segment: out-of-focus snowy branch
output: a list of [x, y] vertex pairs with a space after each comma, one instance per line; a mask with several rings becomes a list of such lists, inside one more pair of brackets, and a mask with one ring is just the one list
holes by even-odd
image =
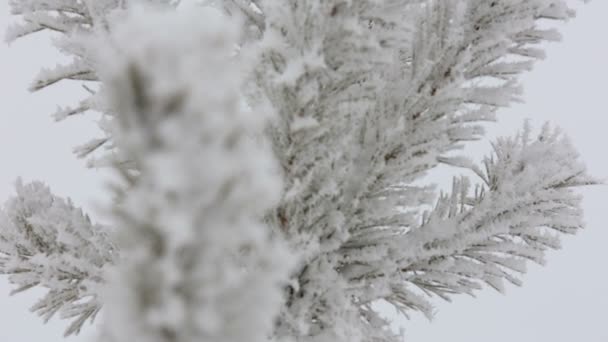
[[[55, 34], [53, 42], [57, 49], [68, 57], [72, 57], [70, 62], [41, 70], [30, 86], [30, 91], [38, 91], [62, 81], [73, 80], [94, 83], [96, 87], [86, 87], [87, 91], [86, 96], [79, 105], [72, 107], [59, 106], [53, 116], [58, 121], [77, 114], [81, 114], [92, 110], [100, 112], [107, 116], [111, 116], [111, 111], [103, 105], [100, 94], [104, 90], [99, 87], [98, 78], [91, 53], [90, 41], [96, 36], [109, 30], [109, 22], [113, 17], [118, 16], [133, 3], [137, 3], [141, 1], [127, 0], [10, 0], [11, 13], [15, 15], [19, 20], [7, 29], [5, 38], [6, 42], [12, 42], [25, 36], [43, 31], [49, 31]], [[84, 153], [84, 149], [79, 149], [79, 157], [83, 158], [104, 146], [108, 151], [114, 148], [111, 142], [111, 135], [102, 124], [102, 129], [107, 136], [103, 138], [92, 139], [97, 142], [105, 141]], [[145, 0], [141, 2], [162, 6], [175, 7], [179, 3], [174, 0]], [[111, 154], [107, 154], [99, 160], [91, 158], [88, 164], [92, 166], [105, 166], [104, 161], [113, 159]], [[89, 142], [86, 146], [93, 146], [94, 142]]]
[[118, 244], [123, 252], [121, 262], [110, 276], [104, 330], [115, 341], [130, 341], [135, 337], [140, 341], [266, 341], [281, 302], [281, 282], [285, 281], [290, 257], [262, 221], [265, 211], [277, 202], [281, 186], [270, 150], [252, 137], [260, 134], [268, 117], [266, 113], [243, 109], [240, 89], [243, 75], [232, 54], [240, 26], [214, 10], [192, 10], [187, 13], [134, 8], [126, 18], [117, 22], [107, 41], [100, 48], [100, 77], [108, 87], [109, 101], [118, 112], [115, 123], [116, 143], [137, 166], [137, 172], [126, 174], [124, 180], [130, 185], [114, 208], [115, 224], [119, 229]]

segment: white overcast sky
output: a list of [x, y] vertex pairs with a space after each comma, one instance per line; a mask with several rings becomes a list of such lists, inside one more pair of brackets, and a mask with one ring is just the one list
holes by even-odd
[[[576, 236], [564, 238], [563, 250], [550, 253], [546, 267], [531, 266], [521, 288], [510, 286], [505, 296], [488, 289], [481, 291], [476, 298], [456, 297], [452, 303], [437, 302], [437, 313], [432, 323], [415, 314], [406, 324], [406, 342], [573, 342], [607, 342], [608, 270], [604, 262], [608, 261], [608, 186], [599, 186], [583, 190], [587, 229]], [[95, 123], [85, 118], [53, 123], [49, 115], [58, 104], [69, 105], [85, 91], [76, 84], [58, 84], [38, 93], [30, 94], [25, 89], [41, 66], [54, 66], [60, 58], [49, 45], [48, 36], [28, 37], [11, 45], [0, 44], [0, 203], [12, 194], [14, 180], [19, 176], [26, 180], [41, 180], [50, 185], [56, 194], [70, 197], [94, 214], [95, 203], [103, 198], [103, 172], [85, 169], [84, 163], [73, 156], [70, 149], [98, 134]], [[528, 117], [537, 126], [548, 120], [562, 127], [572, 139], [593, 175], [608, 180], [608, 118], [606, 111], [608, 96], [608, 0], [595, 0], [586, 5], [577, 5], [579, 16], [562, 27], [565, 41], [547, 46], [548, 58], [537, 64], [535, 70], [522, 78], [526, 103], [501, 111], [498, 123], [491, 126], [490, 135], [514, 133]], [[62, 336], [64, 322], [54, 320], [46, 325], [28, 311], [40, 292], [34, 292], [8, 297], [10, 287], [4, 278], [0, 278], [0, 341], [21, 342], [47, 342], [66, 341]], [[7, 0], [0, 0], [0, 29], [2, 33], [9, 22]], [[86, 334], [68, 341], [92, 341]]]

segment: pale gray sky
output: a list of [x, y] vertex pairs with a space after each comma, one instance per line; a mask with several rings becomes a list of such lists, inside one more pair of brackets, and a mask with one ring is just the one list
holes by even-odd
[[[488, 289], [480, 291], [477, 298], [457, 297], [452, 304], [437, 302], [437, 313], [432, 323], [417, 315], [405, 323], [407, 342], [513, 342], [608, 342], [604, 311], [608, 306], [608, 268], [603, 264], [608, 258], [608, 230], [604, 226], [608, 219], [608, 186], [599, 186], [582, 190], [588, 228], [577, 236], [565, 238], [563, 250], [549, 254], [547, 267], [530, 267], [522, 288], [509, 287], [505, 296]], [[48, 36], [41, 35], [16, 42], [10, 48], [5, 44], [0, 45], [0, 132], [0, 202], [13, 193], [12, 184], [19, 175], [26, 180], [42, 180], [51, 186], [55, 193], [72, 197], [75, 202], [93, 212], [95, 201], [103, 198], [102, 172], [85, 169], [84, 163], [73, 156], [70, 149], [98, 134], [95, 123], [87, 119], [74, 119], [54, 124], [49, 115], [57, 105], [71, 104], [85, 91], [76, 84], [58, 84], [38, 93], [30, 94], [25, 89], [41, 66], [52, 66], [61, 58], [49, 46]], [[608, 97], [608, 42], [605, 35], [608, 31], [608, 1], [596, 0], [579, 8], [579, 16], [563, 27], [564, 41], [547, 47], [548, 58], [522, 79], [526, 103], [501, 111], [498, 122], [490, 130], [491, 135], [512, 133], [520, 128], [524, 118], [531, 118], [536, 125], [549, 120], [559, 125], [569, 134], [593, 176], [608, 179], [608, 119], [605, 101]], [[91, 341], [85, 336], [65, 340], [61, 337], [65, 323], [55, 320], [46, 325], [27, 310], [37, 298], [35, 291], [8, 298], [9, 287], [5, 279], [0, 278], [0, 341], [22, 342]], [[0, 30], [2, 34], [9, 20], [6, 1], [0, 0]]]

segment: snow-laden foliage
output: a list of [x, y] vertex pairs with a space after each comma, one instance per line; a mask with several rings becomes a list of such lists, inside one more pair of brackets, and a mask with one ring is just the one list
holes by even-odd
[[66, 106], [58, 104], [53, 116], [55, 120], [60, 121], [69, 117], [93, 111], [101, 112], [107, 115], [99, 122], [103, 135], [74, 148], [74, 153], [81, 158], [88, 157], [93, 152], [103, 147], [106, 152], [88, 160], [88, 167], [108, 166], [116, 161], [115, 148], [112, 142], [110, 125], [107, 121], [110, 111], [103, 103], [103, 87], [99, 84], [96, 67], [93, 63], [95, 58], [91, 54], [90, 41], [101, 35], [106, 35], [111, 28], [110, 23], [114, 17], [121, 16], [130, 5], [142, 2], [156, 6], [173, 7], [179, 2], [174, 0], [8, 0], [12, 14], [19, 16], [20, 20], [9, 27], [6, 32], [5, 41], [12, 42], [19, 38], [42, 31], [53, 33], [53, 43], [59, 51], [70, 59], [69, 63], [55, 65], [54, 67], [45, 67], [35, 78], [29, 87], [30, 91], [38, 91], [62, 81], [83, 81], [83, 93], [78, 95], [84, 98], [76, 105]]
[[[405, 316], [414, 311], [432, 315], [431, 298], [472, 293], [486, 284], [502, 292], [504, 281], [519, 285], [527, 261], [542, 263], [545, 249], [559, 247], [558, 233], [576, 233], [582, 226], [579, 198], [571, 188], [596, 182], [588, 176], [571, 144], [557, 131], [546, 125], [535, 139], [527, 125], [516, 137], [495, 140], [492, 153], [479, 166], [463, 154], [464, 142], [484, 138], [483, 123], [495, 120], [496, 111], [519, 99], [517, 77], [545, 55], [539, 44], [560, 39], [552, 23], [575, 15], [564, 0], [236, 0], [198, 1], [221, 11], [226, 17], [180, 8], [174, 0], [141, 0], [158, 10], [129, 15], [131, 0], [13, 0], [12, 11], [23, 19], [11, 32], [12, 39], [44, 29], [59, 32], [58, 48], [74, 57], [74, 64], [43, 73], [32, 86], [35, 90], [66, 79], [99, 81], [93, 95], [76, 108], [59, 111], [58, 118], [95, 108], [103, 113], [102, 129], [107, 133], [76, 150], [83, 157], [104, 145], [112, 151], [105, 160], [123, 175], [125, 181], [116, 187], [115, 224], [121, 233], [116, 243], [123, 254], [111, 279], [106, 330], [117, 342], [138, 335], [145, 341], [184, 341], [197, 338], [233, 341], [271, 339], [284, 341], [399, 341], [376, 304], [388, 303]], [[439, 193], [424, 176], [443, 163], [456, 172], [451, 193]], [[297, 262], [289, 271], [283, 259], [274, 239], [285, 240]], [[228, 17], [240, 17], [242, 25], [235, 30]], [[278, 114], [265, 126], [268, 107]], [[290, 279], [279, 291], [276, 286], [281, 279]], [[90, 43], [92, 37], [103, 45], [101, 49]], [[464, 170], [473, 178], [458, 175]]]
[[[431, 315], [431, 306], [424, 294], [470, 293], [481, 279], [499, 289], [502, 278], [512, 279], [510, 274], [483, 265], [500, 256], [479, 257], [479, 267], [458, 255], [463, 248], [486, 242], [500, 253], [502, 248], [485, 240], [497, 239], [496, 225], [505, 240], [518, 239], [520, 234], [507, 229], [516, 219], [498, 225], [502, 210], [513, 210], [502, 198], [513, 194], [493, 191], [495, 184], [484, 185], [487, 197], [475, 197], [480, 203], [450, 203], [451, 198], [468, 197], [466, 179], [456, 182], [454, 194], [440, 199], [436, 210], [425, 216], [425, 207], [432, 204], [432, 188], [424, 183], [424, 173], [441, 163], [456, 164], [463, 159], [455, 153], [463, 141], [479, 139], [483, 133], [481, 122], [494, 119], [495, 110], [514, 101], [519, 91], [514, 77], [529, 68], [534, 59], [543, 56], [536, 44], [559, 37], [554, 30], [538, 28], [539, 19], [567, 19], [571, 14], [562, 1], [306, 1], [264, 2], [265, 32], [259, 44], [263, 57], [255, 75], [262, 90], [281, 115], [270, 131], [286, 184], [284, 199], [276, 210], [275, 223], [301, 254], [300, 266], [293, 275], [295, 286], [290, 291], [277, 333], [288, 336], [329, 335], [328, 339], [356, 341], [388, 338], [385, 323], [374, 309], [373, 302], [384, 299], [403, 313], [413, 309]], [[580, 170], [574, 159], [556, 153], [540, 155], [536, 163], [555, 166], [552, 171], [573, 178]], [[472, 272], [449, 274], [437, 261], [466, 264]], [[462, 207], [473, 220], [462, 221], [463, 227], [454, 227], [454, 221], [462, 222], [450, 208], [446, 214], [443, 208]], [[572, 221], [568, 210], [550, 215]], [[559, 200], [574, 202], [569, 192], [561, 193]], [[532, 213], [526, 212], [516, 216], [526, 223]], [[525, 243], [513, 247], [527, 257]], [[530, 201], [543, 199], [540, 193], [528, 196]], [[428, 248], [438, 253], [426, 257]], [[574, 183], [586, 182], [584, 175]], [[526, 228], [536, 232], [535, 223]], [[516, 191], [530, 191], [526, 185]]]
[[75, 207], [70, 201], [53, 195], [46, 186], [38, 182], [24, 184], [20, 181], [16, 185], [17, 195], [9, 199], [0, 213], [0, 273], [8, 275], [9, 282], [17, 286], [11, 293], [18, 293], [36, 286], [44, 288], [48, 291], [31, 309], [47, 321], [59, 312], [61, 318], [73, 320], [66, 331], [66, 335], [78, 333], [87, 319], [93, 320], [101, 308], [99, 292], [104, 281], [103, 267], [114, 262], [114, 248], [108, 240], [105, 228], [95, 224], [80, 209]]
[[116, 110], [115, 135], [117, 143], [137, 168], [137, 172], [123, 174], [128, 190], [119, 191], [120, 205], [115, 207], [114, 224], [120, 232], [117, 243], [122, 251], [120, 265], [111, 273], [104, 330], [112, 341], [183, 341], [264, 341], [271, 332], [274, 319], [281, 303], [281, 286], [290, 262], [289, 254], [262, 224], [264, 212], [277, 203], [281, 188], [270, 149], [252, 138], [260, 134], [268, 113], [243, 109], [239, 82], [242, 72], [235, 59], [231, 59], [239, 26], [214, 12], [194, 10], [190, 13], [167, 13], [137, 9], [115, 25], [107, 44], [102, 44], [99, 75], [107, 86], [110, 105]]

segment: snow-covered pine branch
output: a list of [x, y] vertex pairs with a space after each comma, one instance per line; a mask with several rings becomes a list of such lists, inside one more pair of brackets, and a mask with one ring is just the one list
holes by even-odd
[[[275, 227], [286, 235], [301, 256], [300, 266], [293, 276], [294, 283], [280, 319], [279, 336], [325, 335], [338, 340], [357, 340], [390, 339], [385, 322], [379, 319], [371, 303], [375, 300], [384, 299], [398, 306], [426, 307], [426, 300], [403, 298], [400, 288], [409, 284], [403, 280], [400, 287], [385, 287], [385, 280], [372, 277], [352, 279], [350, 275], [362, 260], [384, 262], [382, 276], [393, 279], [403, 278], [397, 255], [387, 250], [380, 253], [384, 242], [420, 226], [423, 206], [432, 204], [433, 193], [428, 186], [418, 186], [426, 172], [447, 158], [445, 154], [459, 148], [462, 142], [482, 138], [482, 122], [494, 119], [495, 111], [517, 99], [519, 91], [515, 77], [530, 68], [533, 60], [543, 56], [537, 44], [559, 38], [555, 31], [538, 28], [540, 19], [565, 20], [573, 14], [562, 1], [351, 1], [305, 1], [263, 2], [260, 7], [265, 17], [265, 33], [258, 46], [264, 54], [256, 75], [257, 83], [281, 115], [270, 132], [286, 183], [285, 195], [274, 216]], [[355, 261], [349, 261], [347, 250], [353, 246], [364, 251]], [[482, 207], [471, 209], [483, 214]]]
[[128, 187], [119, 193], [120, 200], [114, 207], [114, 223], [120, 233], [117, 243], [122, 251], [120, 263], [112, 273], [106, 303], [104, 331], [112, 341], [191, 341], [267, 341], [282, 299], [282, 282], [286, 281], [290, 257], [277, 238], [272, 236], [262, 221], [265, 212], [277, 202], [281, 187], [272, 155], [266, 144], [253, 138], [260, 135], [269, 113], [244, 110], [240, 90], [244, 73], [237, 58], [231, 58], [240, 26], [215, 11], [194, 9], [188, 13], [136, 9], [114, 24], [112, 34], [101, 44], [99, 76], [106, 83], [110, 105], [116, 109], [115, 130], [116, 143], [135, 164], [138, 171], [123, 174]]
[[[118, 26], [132, 1], [106, 0], [14, 0], [13, 11], [26, 21], [13, 32], [13, 38], [45, 29], [61, 33], [60, 48], [75, 57], [74, 64], [45, 73], [36, 84], [41, 88], [65, 79], [92, 80], [105, 73], [94, 96], [74, 108], [60, 109], [60, 117], [95, 108], [107, 115], [102, 127], [109, 135], [76, 149], [82, 157], [105, 145], [118, 153], [108, 159], [124, 176], [116, 205], [116, 225], [124, 231], [119, 243], [125, 254], [112, 281], [107, 329], [119, 341], [125, 336], [144, 336], [152, 340], [186, 340], [204, 330], [220, 339], [253, 330], [226, 325], [224, 318], [202, 312], [205, 322], [191, 320], [201, 303], [189, 299], [200, 295], [210, 301], [212, 310], [222, 304], [231, 311], [234, 301], [205, 294], [205, 286], [244, 300], [256, 300], [255, 286], [267, 284], [262, 297], [279, 298], [271, 290], [287, 268], [267, 269], [277, 247], [265, 239], [266, 232], [285, 239], [299, 259], [284, 290], [284, 303], [277, 317], [272, 317], [272, 303], [253, 303], [267, 309], [251, 322], [275, 323], [271, 337], [276, 340], [369, 342], [398, 340], [373, 304], [384, 300], [405, 314], [412, 309], [430, 314], [429, 294], [447, 298], [454, 293], [470, 293], [484, 283], [501, 290], [502, 279], [518, 284], [525, 260], [541, 262], [544, 249], [558, 247], [553, 231], [572, 233], [581, 226], [579, 202], [570, 188], [594, 182], [587, 177], [570, 144], [546, 128], [537, 140], [530, 139], [527, 127], [518, 137], [496, 141], [494, 155], [479, 166], [460, 156], [463, 142], [483, 138], [483, 122], [495, 120], [495, 111], [519, 99], [518, 76], [544, 55], [539, 44], [560, 38], [550, 22], [569, 19], [573, 14], [564, 0], [265, 0], [202, 1], [244, 20], [238, 36], [228, 26], [173, 14], [175, 2], [166, 0], [141, 0], [163, 6], [167, 14], [147, 12]], [[277, 202], [273, 188], [263, 189], [271, 158], [243, 134], [262, 128], [263, 120], [253, 118], [268, 102], [278, 114], [266, 131], [284, 184]], [[426, 184], [424, 175], [440, 164], [471, 168], [482, 183], [471, 193], [472, 180], [456, 177], [452, 193], [436, 198], [433, 184]], [[219, 265], [229, 274], [239, 274], [229, 290], [224, 279], [195, 278], [206, 266], [220, 274]], [[100, 37], [110, 54], [99, 56], [81, 37]], [[181, 249], [194, 256], [207, 255], [199, 263], [183, 264]], [[213, 226], [232, 226], [225, 236], [214, 236]], [[238, 312], [242, 320], [254, 318], [252, 311]], [[266, 227], [250, 217], [264, 214]], [[261, 329], [245, 339], [262, 338]], [[172, 225], [185, 227], [175, 236]], [[228, 254], [214, 248], [221, 245], [229, 250]], [[245, 98], [249, 112], [239, 107]], [[254, 288], [243, 285], [256, 278]], [[241, 66], [254, 62], [253, 71]], [[225, 190], [236, 197], [220, 197]], [[121, 321], [136, 322], [126, 327]]]
[[48, 187], [38, 182], [25, 184], [18, 180], [16, 188], [18, 195], [7, 201], [0, 213], [0, 273], [8, 275], [9, 282], [17, 286], [11, 293], [18, 293], [37, 286], [48, 290], [46, 294], [30, 309], [48, 321], [58, 312], [62, 318], [73, 320], [65, 331], [66, 335], [78, 333], [88, 318], [92, 322], [102, 306], [99, 295], [101, 287], [104, 282], [103, 267], [114, 262], [114, 249], [107, 237], [105, 228], [95, 224], [78, 208], [74, 207], [71, 201], [53, 195]]
[[[5, 40], [11, 42], [23, 37], [43, 31], [53, 33], [53, 43], [60, 52], [71, 59], [68, 63], [45, 68], [37, 75], [30, 86], [30, 91], [38, 91], [62, 81], [84, 81], [92, 85], [83, 84], [85, 97], [75, 106], [58, 106], [52, 116], [58, 121], [90, 111], [102, 112], [106, 117], [111, 115], [111, 111], [103, 105], [103, 87], [99, 82], [92, 57], [90, 42], [94, 37], [108, 32], [112, 18], [120, 15], [133, 3], [143, 2], [160, 6], [175, 7], [178, 2], [174, 0], [16, 0], [10, 0], [11, 13], [19, 17], [19, 21], [10, 26], [6, 31]], [[111, 138], [111, 133], [103, 124], [99, 127], [104, 131], [105, 137], [93, 139], [74, 151], [82, 159], [104, 146], [105, 150], [115, 150]], [[87, 164], [92, 167], [103, 166], [115, 161], [112, 153], [107, 153], [98, 159], [91, 158]]]
[[[384, 234], [381, 238], [359, 239], [357, 245], [346, 244], [342, 250], [343, 273], [353, 283], [362, 284], [361, 297], [368, 301], [381, 298], [392, 304], [400, 311], [419, 310], [431, 316], [431, 304], [420, 294], [437, 295], [447, 300], [451, 295], [462, 293], [471, 294], [484, 283], [502, 292], [504, 280], [520, 286], [517, 274], [525, 272], [525, 261], [531, 261], [543, 264], [544, 250], [559, 248], [559, 233], [574, 234], [583, 226], [579, 197], [571, 188], [596, 183], [586, 172], [571, 144], [557, 131], [545, 126], [537, 139], [530, 139], [527, 126], [516, 138], [500, 138], [494, 145], [494, 156], [485, 159], [484, 184], [476, 187], [474, 193], [470, 192], [471, 182], [466, 178], [455, 179], [452, 193], [441, 196], [435, 207], [419, 226], [401, 234]], [[374, 284], [372, 292], [366, 288], [370, 282]]]

